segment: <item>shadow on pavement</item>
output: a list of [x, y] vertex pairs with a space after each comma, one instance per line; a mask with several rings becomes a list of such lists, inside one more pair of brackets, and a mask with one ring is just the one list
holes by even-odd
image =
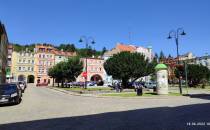
[[[173, 130], [196, 129], [194, 130], [210, 129], [210, 103], [206, 104], [202, 104], [188, 105], [176, 107], [165, 107], [153, 108], [133, 110], [128, 111], [116, 112], [112, 112], [92, 115], [73, 117], [56, 118], [52, 119], [36, 120], [32, 121], [22, 122], [7, 124], [0, 125], [0, 130], [114, 130], [155, 130], [159, 130], [168, 129]], [[197, 123], [192, 125], [187, 125], [187, 123]], [[197, 124], [199, 123], [206, 123], [204, 124]]]
[[191, 98], [198, 98], [208, 100], [210, 100], [210, 94], [189, 94], [187, 95], [183, 95], [185, 96], [189, 96]]

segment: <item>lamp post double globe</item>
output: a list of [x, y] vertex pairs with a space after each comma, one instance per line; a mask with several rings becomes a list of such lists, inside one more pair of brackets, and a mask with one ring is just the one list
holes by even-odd
[[95, 40], [91, 37], [81, 36], [79, 42], [82, 43], [84, 42], [86, 46], [85, 45], [86, 51], [85, 64], [85, 70], [86, 76], [84, 76], [85, 80], [85, 90], [87, 87], [87, 75], [88, 77], [87, 72], [87, 62], [88, 52], [88, 48], [90, 43], [93, 44], [95, 44]]
[[[186, 35], [186, 34], [183, 29], [184, 28], [178, 28], [177, 30], [173, 30], [169, 32], [169, 33], [168, 39], [170, 39], [174, 38], [175, 40], [176, 45], [177, 55], [178, 65], [180, 65], [179, 50], [179, 36], [183, 36]], [[180, 94], [182, 94], [181, 78], [181, 76], [180, 71], [178, 71], [179, 85]]]

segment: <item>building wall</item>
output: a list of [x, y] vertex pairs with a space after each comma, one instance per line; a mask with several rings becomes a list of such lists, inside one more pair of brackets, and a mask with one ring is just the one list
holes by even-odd
[[201, 65], [208, 67], [206, 68], [210, 69], [210, 54], [209, 56], [197, 57], [196, 60], [196, 64], [203, 64]]
[[35, 81], [36, 85], [38, 83], [47, 83], [51, 85], [52, 83], [52, 77], [51, 79], [48, 75], [48, 69], [54, 66], [55, 62], [55, 57], [53, 52], [54, 48], [50, 46], [37, 45], [35, 51], [36, 55], [35, 56]]
[[[95, 75], [101, 75], [99, 76], [103, 79], [101, 80], [104, 81], [106, 77], [105, 78], [106, 74], [103, 66], [104, 62], [104, 60], [99, 58], [88, 58], [87, 61], [87, 81], [91, 81], [91, 78]], [[80, 74], [77, 79], [78, 82], [84, 82], [85, 80], [83, 76], [81, 75], [83, 74]], [[86, 61], [85, 58], [80, 59], [83, 61], [84, 69], [85, 72]]]
[[103, 58], [106, 60], [111, 57], [115, 54], [126, 51], [133, 53], [135, 52], [143, 54], [145, 57], [146, 58], [150, 60], [148, 61], [152, 61], [153, 55], [152, 51], [152, 47], [145, 48], [140, 46], [128, 45], [118, 43], [115, 48], [114, 48], [111, 50], [104, 53]]
[[13, 78], [11, 79], [15, 82], [22, 80], [23, 79], [19, 77], [24, 77], [24, 81], [28, 82], [28, 76], [35, 76], [34, 68], [35, 58], [35, 54], [30, 52], [13, 52], [12, 55], [12, 61], [11, 74]]
[[150, 61], [152, 61], [153, 56], [152, 52], [152, 48], [151, 47], [147, 48], [141, 47], [137, 47], [136, 52], [139, 53], [143, 54], [147, 60], [148, 59]]
[[68, 57], [61, 55], [55, 55], [55, 64], [56, 64], [63, 61], [67, 61], [68, 59]]

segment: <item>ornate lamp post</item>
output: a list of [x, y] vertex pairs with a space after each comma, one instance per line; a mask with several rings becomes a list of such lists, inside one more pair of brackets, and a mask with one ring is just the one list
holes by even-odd
[[[95, 42], [93, 38], [91, 37], [81, 36], [81, 37], [79, 41], [80, 43], [84, 42], [86, 46], [86, 52], [88, 49], [88, 47], [90, 43], [93, 44], [95, 44]], [[87, 72], [87, 55], [86, 53], [85, 62], [85, 77], [84, 75], [85, 79], [85, 90], [87, 87], [87, 75], [88, 77]]]
[[[186, 34], [182, 28], [178, 28], [177, 30], [173, 30], [169, 32], [168, 40], [169, 39], [170, 39], [174, 38], [176, 43], [177, 55], [178, 61], [178, 65], [180, 65], [179, 52], [179, 36], [183, 36], [186, 35]], [[182, 94], [181, 78], [180, 72], [179, 70], [178, 74], [179, 80], [179, 84], [180, 94]]]

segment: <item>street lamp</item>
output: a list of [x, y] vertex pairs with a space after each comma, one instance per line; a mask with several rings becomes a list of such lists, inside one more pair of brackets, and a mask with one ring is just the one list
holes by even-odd
[[[178, 43], [179, 39], [179, 35], [182, 36], [186, 35], [186, 34], [182, 28], [178, 28], [177, 30], [173, 30], [169, 32], [169, 33], [168, 39], [170, 39], [174, 38], [176, 43], [177, 55], [178, 61], [178, 65], [180, 65], [179, 52], [179, 41]], [[180, 72], [181, 71], [178, 71], [179, 83], [180, 94], [182, 94], [181, 78]]]
[[[80, 43], [84, 42], [86, 46], [86, 52], [88, 50], [88, 46], [91, 42], [91, 44], [95, 44], [95, 42], [93, 38], [91, 37], [81, 36], [80, 40], [79, 41]], [[86, 60], [85, 63], [86, 61], [85, 66], [85, 70], [86, 76], [84, 76], [85, 78], [85, 90], [87, 87], [87, 53], [85, 59]]]

